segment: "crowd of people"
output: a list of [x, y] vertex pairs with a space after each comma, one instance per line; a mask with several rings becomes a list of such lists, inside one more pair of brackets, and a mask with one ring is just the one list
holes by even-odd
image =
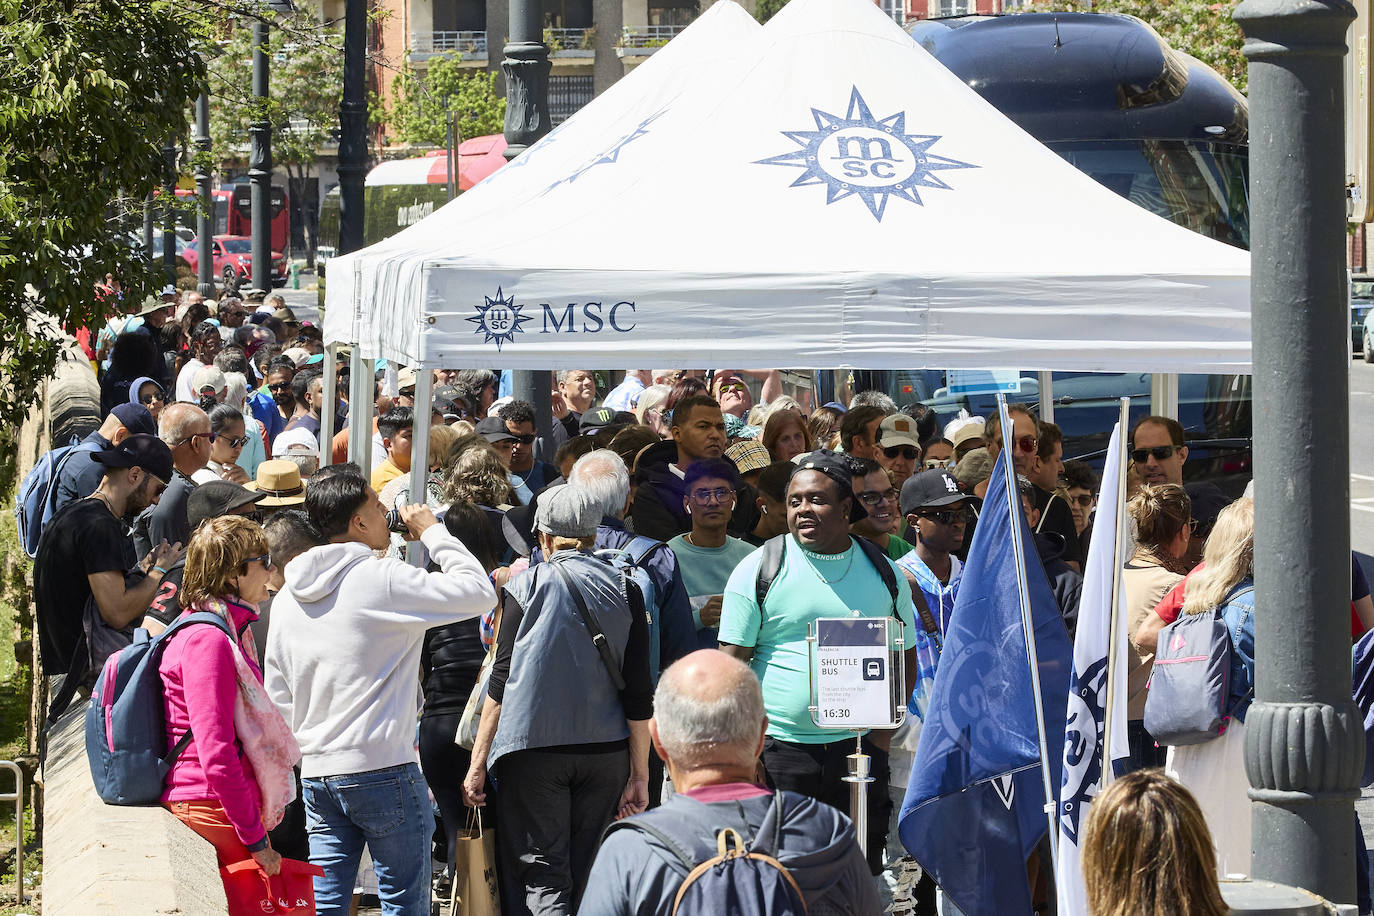
[[[810, 714], [808, 624], [820, 617], [896, 617], [906, 638], [908, 671], [936, 674], [917, 647], [940, 642], [958, 597], [963, 566], [996, 458], [1006, 450], [1043, 570], [1070, 631], [1074, 630], [1098, 487], [1090, 466], [1064, 459], [1061, 430], [1014, 404], [1010, 443], [997, 423], [968, 415], [948, 420], [873, 390], [814, 408], [783, 393], [777, 372], [630, 370], [603, 397], [592, 370], [557, 372], [550, 442], [541, 438], [534, 406], [500, 393], [500, 375], [488, 370], [434, 370], [432, 403], [416, 404], [418, 370], [378, 372], [371, 403], [349, 403], [348, 370], [323, 378], [320, 332], [269, 300], [255, 312], [232, 296], [214, 305], [169, 294], [103, 327], [90, 354], [99, 371], [104, 420], [57, 473], [55, 512], [40, 538], [34, 581], [43, 671], [86, 686], [140, 625], [156, 635], [186, 612], [212, 611], [228, 628], [179, 628], [161, 657], [168, 748], [179, 747], [162, 800], [170, 812], [212, 843], [223, 866], [252, 857], [270, 875], [285, 855], [323, 867], [315, 889], [319, 913], [347, 912], [366, 852], [384, 913], [427, 914], [432, 891], [448, 894], [458, 836], [475, 823], [495, 832], [500, 903], [503, 913], [667, 913], [689, 872], [716, 852], [718, 835], [771, 836], [768, 847], [812, 912], [934, 914], [938, 890], [896, 841], [896, 822], [921, 722], [863, 737], [872, 765], [866, 837], [848, 819], [850, 733], [820, 728]], [[1197, 861], [1170, 880], [1200, 888], [1196, 913], [1221, 912], [1215, 874], [1248, 871], [1249, 827], [1240, 750], [1254, 667], [1253, 505], [1183, 481], [1188, 449], [1177, 421], [1149, 415], [1130, 430], [1131, 502], [1137, 544], [1123, 578], [1131, 614], [1130, 740], [1136, 779], [1115, 782], [1089, 823], [1089, 890], [1105, 912], [1166, 912], [1121, 904], [1124, 870], [1160, 848]], [[1211, 745], [1161, 750], [1141, 723], [1155, 638], [1169, 620], [1221, 607], [1235, 644], [1230, 731]], [[371, 416], [370, 472], [347, 461], [350, 412]], [[1374, 624], [1374, 605], [1359, 578], [1351, 609], [1355, 624]], [[1120, 817], [1155, 821], [1134, 847], [1125, 848]], [[427, 455], [411, 450], [417, 411], [431, 413]], [[322, 429], [325, 399], [335, 399], [336, 429]], [[411, 492], [415, 461], [424, 461], [424, 492]], [[404, 560], [417, 541], [424, 565]]]

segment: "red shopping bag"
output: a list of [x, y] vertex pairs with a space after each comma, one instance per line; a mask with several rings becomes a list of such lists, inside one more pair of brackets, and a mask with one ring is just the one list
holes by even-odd
[[297, 916], [313, 916], [316, 911], [312, 878], [325, 875], [321, 867], [305, 862], [282, 858], [280, 874], [269, 877], [259, 867], [255, 860], [249, 859], [222, 868], [221, 873], [225, 888], [230, 916], [245, 916], [263, 914], [293, 914]]

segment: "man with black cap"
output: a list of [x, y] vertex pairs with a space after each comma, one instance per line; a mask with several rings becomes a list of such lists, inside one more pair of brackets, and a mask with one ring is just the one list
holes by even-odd
[[964, 542], [969, 511], [967, 495], [962, 492], [956, 479], [946, 469], [931, 469], [909, 478], [900, 490], [900, 510], [916, 539], [915, 549], [901, 558], [897, 565], [907, 573], [921, 590], [941, 632], [945, 630], [952, 612], [961, 574], [961, 564], [957, 555]]
[[513, 475], [518, 476], [530, 491], [537, 492], [560, 475], [552, 464], [538, 460], [535, 455], [536, 432], [534, 408], [529, 402], [516, 400], [506, 404], [499, 409], [498, 416], [508, 430], [515, 438], [510, 449], [508, 468]]
[[[521, 445], [521, 434], [511, 431], [507, 422], [498, 415], [493, 415], [480, 420], [473, 431], [482, 437], [493, 447], [506, 470], [506, 475], [515, 493], [516, 498], [521, 505], [530, 505], [534, 496], [534, 490], [526, 482], [521, 475], [512, 470], [513, 459]], [[526, 447], [533, 445], [532, 438]]]
[[34, 593], [44, 674], [72, 673], [80, 681], [94, 655], [86, 656], [84, 625], [103, 626], [101, 645], [108, 647], [109, 631], [127, 630], [142, 617], [167, 571], [182, 555], [182, 544], [159, 543], [139, 561], [122, 520], [157, 502], [173, 473], [172, 451], [155, 436], [136, 434], [94, 454], [95, 461], [104, 468], [103, 478], [91, 497], [72, 501], [48, 523], [39, 542], [34, 569]]
[[[788, 533], [771, 540], [740, 563], [725, 586], [719, 630], [720, 648], [751, 665], [761, 681], [769, 724], [762, 758], [776, 788], [802, 793], [845, 811], [850, 804], [846, 757], [854, 751], [854, 738], [818, 726], [811, 720], [808, 627], [818, 618], [862, 617], [899, 619], [908, 648], [916, 645], [911, 591], [906, 579], [875, 544], [850, 536], [851, 519], [858, 514], [848, 458], [820, 449], [803, 460], [789, 481], [787, 492]], [[866, 848], [874, 875], [880, 870], [891, 804], [887, 789], [889, 732], [880, 732], [864, 740], [865, 753], [871, 755], [873, 783], [868, 790], [869, 834]], [[907, 670], [917, 671], [913, 648], [908, 650]], [[766, 585], [761, 607], [759, 599], [761, 572]]]
[[[252, 491], [228, 480], [215, 480], [198, 486], [188, 495], [187, 508], [188, 521], [193, 532], [203, 521], [227, 515], [252, 516], [257, 510], [257, 504], [268, 494]], [[182, 612], [179, 596], [185, 565], [185, 557], [181, 556], [169, 567], [156, 594], [149, 604], [142, 626], [155, 636], [173, 622]], [[260, 652], [266, 646], [259, 643]]]
[[96, 453], [124, 441], [128, 436], [136, 434], [156, 435], [157, 429], [150, 412], [142, 404], [126, 403], [116, 406], [97, 429], [85, 437], [61, 462], [53, 486], [53, 504], [54, 514], [71, 501], [90, 496], [96, 489], [106, 469], [93, 458]]

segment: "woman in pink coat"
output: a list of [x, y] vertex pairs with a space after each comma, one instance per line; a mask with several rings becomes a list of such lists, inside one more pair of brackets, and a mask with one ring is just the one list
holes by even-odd
[[257, 603], [265, 599], [270, 565], [267, 541], [260, 527], [244, 517], [227, 516], [205, 521], [189, 540], [181, 596], [186, 614], [211, 611], [226, 621], [235, 638], [216, 625], [188, 625], [173, 635], [163, 652], [158, 669], [163, 682], [168, 746], [173, 748], [190, 730], [191, 740], [169, 769], [162, 805], [215, 847], [221, 867], [252, 858], [268, 876], [278, 873], [281, 858], [269, 845], [267, 831], [280, 821], [283, 807], [294, 797], [292, 766], [301, 755], [284, 720], [266, 695], [250, 624], [257, 619]]

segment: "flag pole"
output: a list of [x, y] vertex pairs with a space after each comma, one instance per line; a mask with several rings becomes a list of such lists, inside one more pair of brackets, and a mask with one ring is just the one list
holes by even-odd
[[1119, 700], [1115, 690], [1116, 681], [1115, 673], [1120, 662], [1118, 650], [1118, 628], [1125, 625], [1120, 608], [1123, 580], [1124, 554], [1128, 529], [1126, 522], [1126, 479], [1128, 455], [1126, 445], [1130, 399], [1123, 397], [1120, 401], [1120, 413], [1115, 436], [1118, 446], [1116, 510], [1116, 537], [1114, 547], [1113, 576], [1108, 635], [1108, 656], [1102, 761], [1099, 785], [1103, 790], [1114, 778], [1111, 743], [1114, 707]]
[[1029, 600], [1026, 562], [1023, 547], [1019, 492], [1013, 460], [1013, 428], [1010, 420], [1004, 395], [999, 393], [997, 397], [1002, 436], [1003, 465], [1005, 473], [1013, 554], [1017, 575], [1018, 595], [1030, 671], [1034, 703], [1049, 839], [1052, 860], [1051, 869], [1058, 860], [1058, 840], [1056, 791], [1051, 782], [1050, 761], [1044, 719], [1044, 712], [1033, 621]]

